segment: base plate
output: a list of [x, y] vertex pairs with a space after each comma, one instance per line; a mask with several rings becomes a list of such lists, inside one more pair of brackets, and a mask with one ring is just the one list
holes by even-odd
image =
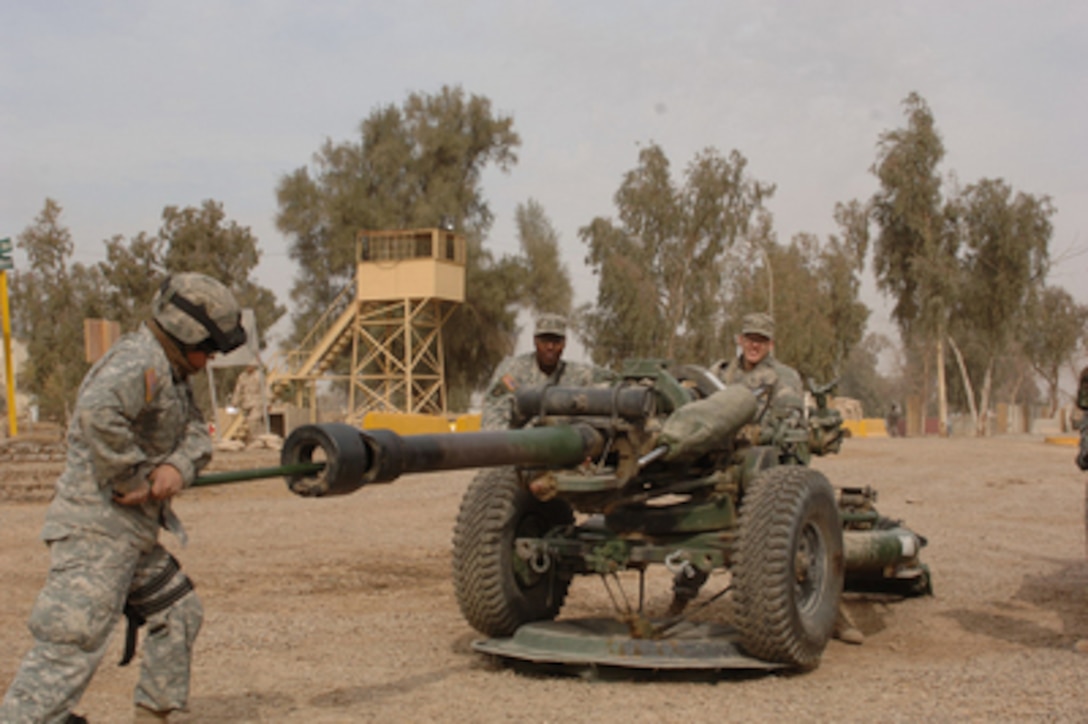
[[737, 632], [733, 628], [717, 623], [681, 622], [671, 629], [660, 639], [632, 639], [626, 625], [614, 619], [590, 618], [539, 622], [522, 625], [510, 638], [494, 638], [473, 642], [473, 650], [502, 658], [541, 664], [557, 664], [577, 666], [593, 665], [648, 670], [715, 670], [728, 669], [769, 670], [782, 669], [782, 665], [753, 658], [741, 652], [736, 642]]

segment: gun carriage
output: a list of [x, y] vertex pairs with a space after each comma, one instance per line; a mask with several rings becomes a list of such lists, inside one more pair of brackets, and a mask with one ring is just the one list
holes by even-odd
[[[676, 576], [705, 578], [717, 569], [729, 571], [729, 585], [710, 598], [732, 595], [725, 659], [738, 656], [766, 665], [807, 669], [816, 666], [832, 632], [844, 585], [918, 594], [930, 591], [928, 570], [917, 558], [925, 539], [877, 513], [871, 488], [834, 490], [824, 474], [808, 466], [809, 456], [836, 452], [842, 440], [841, 418], [825, 404], [829, 388], [815, 389], [817, 403], [802, 426], [775, 420], [768, 401], [742, 387], [725, 387], [703, 368], [646, 360], [628, 363], [619, 382], [607, 387], [522, 389], [515, 393], [519, 430], [404, 436], [385, 430], [362, 430], [342, 424], [306, 425], [295, 430], [284, 443], [281, 468], [292, 491], [303, 496], [336, 496], [412, 473], [481, 468], [462, 499], [453, 535], [453, 580], [459, 608], [469, 624], [491, 638], [478, 649], [520, 658], [516, 637], [538, 635], [554, 626], [575, 576], [594, 575], [602, 578], [617, 608], [607, 633], [608, 664], [620, 648], [653, 667], [679, 665], [655, 654], [685, 649], [676, 639], [683, 617], [652, 616], [646, 608], [645, 575], [650, 565], [662, 565]], [[613, 588], [621, 571], [638, 571], [637, 604]], [[548, 659], [533, 652], [525, 658]]]

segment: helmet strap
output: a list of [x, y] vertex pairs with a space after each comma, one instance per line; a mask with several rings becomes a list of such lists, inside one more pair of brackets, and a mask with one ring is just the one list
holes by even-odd
[[145, 323], [162, 347], [173, 370], [177, 379], [185, 379], [194, 373], [198, 371], [187, 358], [186, 351], [186, 346], [163, 329], [159, 323], [153, 317], [148, 319]]

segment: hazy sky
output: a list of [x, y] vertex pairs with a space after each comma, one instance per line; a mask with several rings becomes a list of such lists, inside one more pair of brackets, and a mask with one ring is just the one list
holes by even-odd
[[[942, 169], [966, 184], [984, 177], [1002, 177], [1016, 190], [1051, 196], [1057, 208], [1052, 252], [1058, 263], [1050, 280], [1088, 302], [1088, 3], [990, 0], [937, 2], [712, 0], [365, 1], [219, 0], [212, 2], [0, 0], [0, 236], [14, 237], [32, 223], [48, 196], [60, 202], [76, 244], [76, 262], [103, 260], [103, 238], [157, 231], [164, 205], [194, 206], [209, 198], [222, 202], [228, 218], [253, 229], [263, 253], [258, 275], [285, 302], [294, 272], [285, 240], [274, 227], [275, 187], [281, 176], [307, 164], [322, 142], [355, 139], [360, 122], [379, 106], [402, 103], [410, 92], [434, 94], [447, 84], [490, 99], [496, 112], [512, 116], [523, 143], [511, 174], [487, 173], [484, 191], [497, 218], [488, 244], [498, 253], [518, 250], [512, 218], [516, 204], [537, 199], [559, 232], [579, 303], [595, 299], [595, 279], [585, 267], [577, 230], [596, 216], [614, 216], [612, 199], [624, 172], [636, 166], [640, 144], [660, 143], [678, 174], [700, 149], [740, 150], [755, 178], [778, 185], [770, 205], [782, 242], [799, 232], [832, 233], [834, 203], [872, 195], [876, 182], [870, 172], [879, 133], [903, 125], [901, 101], [913, 90], [928, 100], [948, 151]], [[889, 333], [886, 307], [869, 282], [865, 300], [877, 308], [869, 328]]]

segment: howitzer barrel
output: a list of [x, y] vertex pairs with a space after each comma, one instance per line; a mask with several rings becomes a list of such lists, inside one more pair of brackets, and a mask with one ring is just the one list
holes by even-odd
[[518, 417], [525, 420], [538, 416], [593, 416], [616, 417], [632, 420], [644, 419], [653, 414], [654, 403], [653, 392], [650, 388], [640, 386], [604, 387], [606, 388], [541, 386], [520, 389], [515, 392], [515, 405]]
[[601, 434], [588, 425], [562, 425], [520, 430], [402, 436], [390, 430], [363, 430], [344, 424], [301, 425], [288, 436], [281, 453], [281, 463], [286, 466], [325, 461], [325, 467], [318, 471], [287, 476], [288, 487], [295, 493], [305, 496], [327, 496], [351, 493], [367, 484], [393, 481], [403, 474], [507, 465], [523, 465], [559, 468], [572, 466], [599, 454], [604, 444]]

